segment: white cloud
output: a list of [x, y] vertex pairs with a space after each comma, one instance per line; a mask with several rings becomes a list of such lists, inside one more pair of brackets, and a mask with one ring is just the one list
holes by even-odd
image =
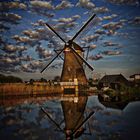
[[42, 1], [38, 0], [40, 1], [36, 0], [35, 0], [30, 2], [33, 7], [38, 8], [45, 8], [49, 10], [55, 9], [54, 8], [54, 6], [50, 3], [52, 2]]
[[74, 5], [69, 2], [70, 1], [64, 0], [54, 8], [56, 9], [54, 10], [60, 10], [73, 7]]
[[82, 40], [88, 43], [95, 41], [97, 41], [99, 37], [99, 35], [97, 34], [93, 35], [90, 35], [86, 37], [82, 38]]
[[21, 9], [26, 10], [27, 6], [23, 3], [17, 2], [0, 2], [0, 9], [6, 11], [4, 10], [13, 9]]
[[89, 0], [79, 0], [79, 1], [76, 5], [76, 6], [80, 6], [84, 8], [88, 9], [92, 10], [91, 9], [95, 8], [95, 4]]
[[23, 34], [30, 37], [31, 38], [39, 38], [40, 35], [39, 34], [37, 31], [27, 30], [26, 30], [22, 32]]
[[37, 46], [36, 51], [37, 52], [38, 52], [39, 57], [42, 58], [47, 58], [47, 59], [52, 57], [53, 55], [52, 51], [51, 50], [47, 50], [39, 46]]
[[95, 31], [95, 33], [101, 35], [106, 34], [106, 32], [104, 30], [100, 29], [99, 29]]
[[16, 58], [5, 57], [1, 59], [1, 63], [2, 61], [6, 67], [6, 64], [17, 65], [21, 64], [20, 63], [20, 59], [18, 57]]
[[89, 49], [95, 49], [97, 46], [98, 45], [92, 44], [88, 46], [91, 48]]
[[11, 24], [16, 24], [19, 22], [16, 22], [22, 19], [22, 17], [20, 15], [12, 13], [2, 13], [0, 16], [0, 20], [4, 22], [13, 23]]
[[97, 14], [99, 14], [109, 12], [109, 9], [106, 7], [97, 7], [93, 9], [93, 12]]
[[68, 18], [64, 18], [54, 19], [53, 21], [65, 23], [70, 23], [75, 21], [81, 17], [80, 15], [75, 15], [73, 16]]
[[102, 52], [102, 54], [107, 55], [119, 55], [123, 53], [119, 51], [114, 51], [108, 50], [110, 51], [106, 51]]
[[114, 43], [111, 41], [107, 41], [105, 42], [104, 43], [105, 47], [110, 46], [118, 46], [119, 44], [118, 43]]
[[16, 52], [18, 50], [17, 47], [16, 47], [13, 45], [5, 45], [3, 48], [4, 51], [10, 53]]
[[96, 54], [98, 55], [93, 55], [88, 57], [88, 59], [93, 60], [99, 60], [103, 58], [104, 57], [100, 54]]
[[108, 30], [108, 33], [106, 34], [111, 35], [116, 34], [116, 30], [117, 30], [123, 27], [124, 23], [119, 21], [120, 22], [112, 22], [102, 25], [103, 29]]
[[119, 15], [115, 14], [113, 14], [109, 16], [104, 16], [103, 19], [106, 20], [110, 20], [117, 17]]

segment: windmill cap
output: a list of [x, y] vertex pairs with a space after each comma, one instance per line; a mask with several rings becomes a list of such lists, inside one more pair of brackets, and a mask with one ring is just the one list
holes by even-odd
[[[81, 50], [79, 51], [84, 52], [83, 48], [79, 46], [79, 45], [74, 42], [70, 40], [68, 41], [68, 45], [69, 45], [73, 44], [73, 48], [76, 50]], [[66, 43], [66, 45], [67, 45], [67, 44]]]

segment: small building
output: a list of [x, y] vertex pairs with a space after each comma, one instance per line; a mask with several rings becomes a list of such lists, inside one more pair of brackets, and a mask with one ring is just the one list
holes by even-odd
[[117, 74], [115, 75], [106, 75], [99, 81], [98, 85], [99, 89], [106, 87], [108, 87], [114, 89], [120, 89], [120, 88], [122, 84], [127, 85], [128, 85], [128, 80], [121, 74]]
[[134, 87], [140, 86], [140, 74], [134, 74], [129, 77], [130, 79], [131, 86], [136, 86]]
[[130, 80], [132, 81], [135, 81], [140, 80], [140, 74], [134, 74], [130, 76]]

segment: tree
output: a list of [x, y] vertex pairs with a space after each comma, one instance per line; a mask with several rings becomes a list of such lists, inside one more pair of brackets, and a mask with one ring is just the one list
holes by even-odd
[[60, 82], [60, 78], [61, 80], [60, 76], [55, 76], [54, 79], [55, 82]]
[[43, 78], [42, 79], [41, 77], [40, 82], [47, 82], [47, 80]]
[[34, 79], [30, 79], [29, 83], [30, 81], [30, 84], [33, 84], [35, 80]]
[[21, 78], [10, 75], [11, 76], [7, 76], [0, 74], [0, 83], [22, 83], [23, 82]]

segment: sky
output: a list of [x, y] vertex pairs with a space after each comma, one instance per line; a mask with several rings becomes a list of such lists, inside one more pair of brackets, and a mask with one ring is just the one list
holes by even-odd
[[[94, 14], [96, 14], [96, 16], [91, 22], [78, 36], [74, 41], [82, 47], [89, 47], [88, 61], [94, 68], [93, 73], [87, 66], [85, 69], [88, 78], [101, 77], [106, 74], [122, 74], [127, 77], [136, 73], [140, 73], [140, 4], [138, 0], [41, 0], [16, 0], [14, 1], [0, 0], [0, 13], [1, 11], [0, 20], [0, 74], [20, 76], [24, 80], [28, 80], [32, 78], [37, 79], [43, 78], [50, 79], [61, 74], [63, 62], [59, 57], [47, 68], [45, 72], [41, 73], [40, 72], [49, 61], [57, 54], [53, 51], [63, 49], [64, 44], [53, 32], [46, 27], [44, 23], [48, 23], [58, 33], [67, 41], [72, 38], [86, 21]], [[86, 58], [87, 49], [85, 49], [85, 56]]]

